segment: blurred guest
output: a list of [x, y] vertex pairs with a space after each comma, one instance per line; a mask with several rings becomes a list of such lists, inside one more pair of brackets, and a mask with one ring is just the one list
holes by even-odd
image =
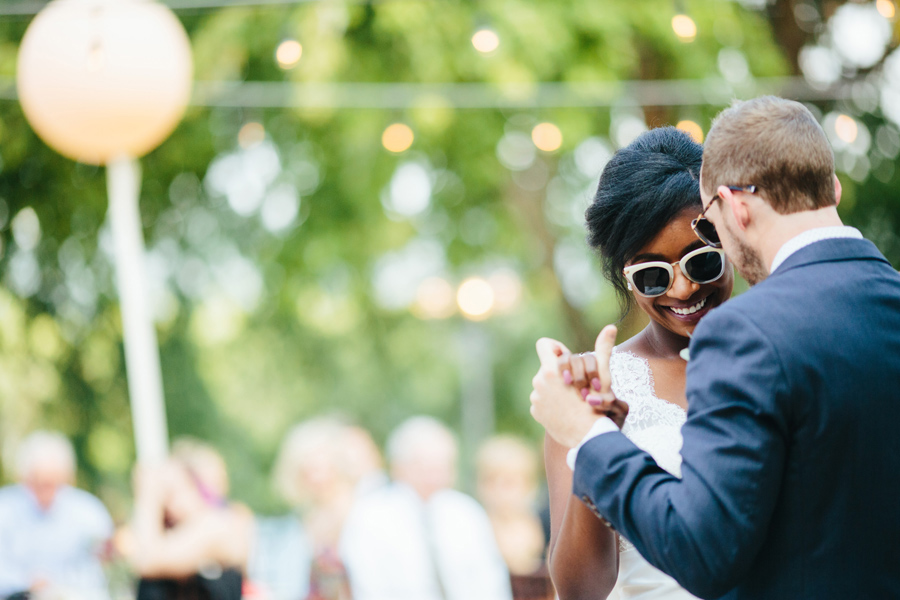
[[28, 436], [18, 449], [16, 467], [19, 484], [0, 489], [0, 597], [12, 596], [17, 593], [35, 598], [49, 597], [82, 598], [91, 600], [108, 598], [108, 590], [100, 559], [112, 534], [113, 525], [107, 510], [97, 498], [86, 492], [73, 487], [76, 471], [75, 455], [71, 445], [65, 437], [55, 432], [37, 431]]
[[257, 519], [257, 536], [251, 566], [251, 578], [263, 591], [265, 596], [275, 600], [324, 599], [342, 599], [350, 597], [345, 570], [338, 554], [337, 547], [346, 516], [353, 502], [359, 482], [367, 477], [376, 476], [380, 466], [380, 455], [366, 432], [357, 431], [338, 420], [329, 418], [316, 418], [297, 425], [285, 437], [275, 465], [275, 482], [283, 497], [292, 505], [294, 513], [285, 517]]
[[525, 575], [533, 573], [541, 567], [545, 543], [545, 538], [540, 518], [535, 508], [538, 491], [538, 454], [520, 439], [509, 436], [498, 436], [484, 443], [478, 453], [476, 463], [477, 468], [478, 496], [489, 516], [500, 551], [511, 573], [515, 575]]
[[341, 544], [355, 600], [507, 600], [511, 598], [509, 576], [496, 545], [487, 515], [474, 499], [452, 489], [456, 478], [457, 446], [452, 433], [438, 421], [427, 417], [415, 417], [405, 422], [390, 436], [387, 449], [393, 483], [360, 498], [348, 518]]
[[345, 428], [343, 439], [343, 444], [351, 474], [355, 482], [355, 490], [357, 495], [364, 495], [379, 488], [388, 483], [389, 479], [385, 471], [381, 454], [370, 433], [362, 427], [355, 425], [350, 425]]
[[246, 508], [227, 502], [228, 478], [224, 462], [217, 452], [207, 445], [195, 441], [181, 440], [173, 445], [171, 458], [161, 467], [139, 467], [135, 479], [135, 508], [132, 545], [125, 550], [140, 579], [137, 600], [240, 600], [242, 592], [243, 571], [248, 557], [252, 528], [252, 515]]

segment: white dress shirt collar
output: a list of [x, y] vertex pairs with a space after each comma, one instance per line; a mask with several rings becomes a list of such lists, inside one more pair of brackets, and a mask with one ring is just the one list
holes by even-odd
[[845, 238], [863, 239], [862, 234], [855, 228], [847, 226], [828, 226], [807, 230], [787, 241], [777, 252], [770, 269], [770, 273], [774, 273], [777, 268], [790, 256], [801, 249], [816, 242], [828, 239]]

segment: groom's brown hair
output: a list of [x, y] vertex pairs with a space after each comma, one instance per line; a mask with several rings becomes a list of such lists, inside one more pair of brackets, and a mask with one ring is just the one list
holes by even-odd
[[787, 214], [836, 205], [834, 182], [834, 155], [823, 130], [809, 110], [800, 103], [772, 96], [766, 96], [747, 101], [738, 102], [720, 113], [713, 123], [704, 146], [701, 179], [704, 192], [713, 196], [718, 186], [757, 186], [760, 194], [778, 213]]

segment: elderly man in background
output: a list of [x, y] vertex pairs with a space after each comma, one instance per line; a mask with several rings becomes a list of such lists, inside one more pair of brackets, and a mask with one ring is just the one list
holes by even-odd
[[438, 421], [425, 417], [413, 417], [398, 427], [388, 440], [387, 451], [393, 483], [359, 498], [347, 519], [342, 537], [341, 548], [355, 600], [511, 600], [509, 575], [498, 549], [489, 520], [483, 508], [471, 497], [452, 489], [456, 477], [457, 445], [452, 433]]
[[22, 597], [103, 600], [109, 597], [106, 580], [100, 562], [100, 556], [113, 531], [113, 523], [106, 509], [98, 499], [87, 492], [74, 488], [76, 465], [74, 451], [68, 440], [59, 433], [37, 431], [28, 436], [18, 450], [16, 468], [19, 483], [0, 489], [0, 598], [11, 596]]

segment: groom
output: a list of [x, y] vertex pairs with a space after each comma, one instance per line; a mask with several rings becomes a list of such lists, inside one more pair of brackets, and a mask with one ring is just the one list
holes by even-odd
[[[688, 419], [683, 428], [682, 479], [669, 475], [624, 436], [610, 417], [600, 417], [560, 378], [554, 348], [543, 340], [537, 344], [542, 365], [535, 379], [531, 413], [557, 441], [574, 450], [574, 493], [634, 545], [646, 559], [700, 598], [813, 600], [900, 598], [900, 277], [874, 245], [840, 222], [836, 208], [842, 190], [834, 174], [833, 155], [821, 127], [803, 105], [769, 96], [737, 104], [719, 115], [707, 137], [701, 174], [703, 213], [694, 229], [709, 243], [720, 243], [736, 267], [754, 287], [706, 315], [692, 336], [687, 374]], [[615, 340], [615, 327], [606, 327], [596, 342], [604, 391], [589, 399], [596, 404], [610, 401], [608, 358]]]

